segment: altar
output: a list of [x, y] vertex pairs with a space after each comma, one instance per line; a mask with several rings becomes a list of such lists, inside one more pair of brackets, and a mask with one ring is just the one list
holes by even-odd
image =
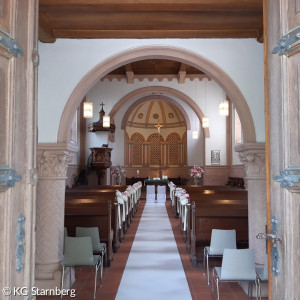
[[156, 185], [154, 186], [160, 185], [164, 185], [168, 186], [169, 180], [167, 179], [158, 179], [154, 180], [153, 178], [153, 180], [149, 179], [145, 179], [144, 182], [144, 186], [149, 185]]

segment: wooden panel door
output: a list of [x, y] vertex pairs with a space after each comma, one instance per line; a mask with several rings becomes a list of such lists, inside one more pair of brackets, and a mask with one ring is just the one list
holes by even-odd
[[[34, 286], [35, 250], [35, 218], [36, 196], [36, 142], [37, 138], [36, 113], [37, 95], [36, 91], [38, 56], [37, 51], [37, 30], [38, 0], [0, 0], [0, 36], [7, 41], [16, 40], [25, 55], [16, 57], [9, 51], [10, 47], [0, 44], [0, 174], [4, 165], [13, 169], [21, 176], [21, 180], [15, 183], [15, 187], [5, 187], [4, 182], [0, 181], [0, 284], [1, 298], [14, 299], [18, 294], [13, 292], [14, 287], [24, 287], [22, 299], [34, 299], [30, 294], [30, 289]], [[11, 293], [6, 289], [7, 297], [3, 293], [4, 287], [11, 288]], [[24, 215], [24, 221], [19, 216]]]
[[300, 182], [300, 155], [300, 113], [299, 109], [300, 103], [299, 91], [300, 83], [300, 49], [295, 38], [300, 30], [296, 27], [300, 25], [300, 0], [265, 0], [265, 45], [266, 87], [266, 117], [267, 171], [267, 197], [269, 201], [268, 226], [270, 231], [270, 221], [275, 215], [278, 220], [278, 234], [280, 242], [273, 244], [269, 241], [269, 251], [277, 247], [279, 255], [279, 263], [269, 267], [269, 287], [270, 299], [299, 299], [300, 291], [300, 270], [299, 266], [300, 256]]

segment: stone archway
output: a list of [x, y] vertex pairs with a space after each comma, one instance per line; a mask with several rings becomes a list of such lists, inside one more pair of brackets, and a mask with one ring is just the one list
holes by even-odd
[[256, 143], [256, 137], [254, 124], [248, 104], [237, 86], [234, 82], [222, 69], [212, 62], [201, 56], [193, 52], [180, 48], [165, 46], [147, 46], [136, 48], [114, 55], [98, 65], [85, 75], [75, 88], [66, 104], [60, 120], [58, 135], [58, 143], [67, 143], [69, 140], [69, 130], [75, 111], [86, 94], [89, 90], [98, 80], [111, 71], [125, 64], [140, 60], [151, 59], [166, 59], [179, 61], [190, 65], [201, 70], [220, 85], [225, 91], [229, 98], [234, 104], [240, 117], [242, 125], [244, 141], [246, 143]]

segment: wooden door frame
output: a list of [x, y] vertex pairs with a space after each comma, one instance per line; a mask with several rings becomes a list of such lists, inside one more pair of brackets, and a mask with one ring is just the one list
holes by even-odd
[[[264, 41], [264, 73], [265, 107], [265, 149], [266, 153], [265, 157], [266, 171], [266, 203], [267, 225], [267, 232], [270, 232], [271, 226], [271, 207], [270, 184], [270, 139], [269, 116], [269, 81], [268, 70], [269, 72], [268, 65], [268, 54], [267, 33], [268, 35], [267, 28], [267, 17], [266, 0], [263, 0], [263, 7]], [[272, 270], [271, 265], [272, 267], [271, 260], [271, 243], [270, 240], [267, 244], [268, 262], [268, 270], [269, 278], [271, 278]], [[268, 280], [268, 299], [272, 299], [272, 295], [271, 280]]]

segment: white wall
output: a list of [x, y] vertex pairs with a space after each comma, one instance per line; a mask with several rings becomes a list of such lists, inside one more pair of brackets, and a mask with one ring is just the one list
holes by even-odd
[[[263, 105], [264, 101], [263, 60], [263, 44], [259, 43], [254, 39], [158, 39], [116, 40], [112, 39], [91, 40], [59, 39], [53, 44], [39, 43], [39, 50], [40, 60], [38, 86], [38, 117], [39, 143], [56, 143], [59, 124], [64, 107], [72, 92], [81, 79], [95, 66], [111, 56], [135, 47], [150, 45], [174, 46], [192, 51], [212, 61], [228, 74], [240, 89], [248, 104], [254, 121], [258, 143], [264, 141], [264, 110]], [[127, 84], [122, 91], [125, 96], [131, 88]], [[115, 90], [111, 90], [114, 98]]]

